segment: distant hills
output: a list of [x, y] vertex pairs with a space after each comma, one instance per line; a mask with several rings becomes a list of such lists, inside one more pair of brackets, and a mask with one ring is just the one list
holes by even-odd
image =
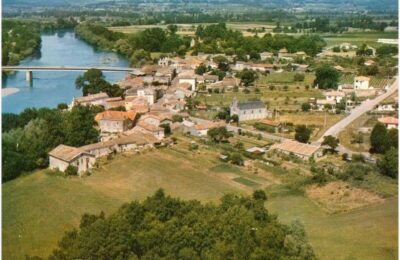
[[109, 1], [105, 0], [82, 0], [78, 1], [74, 0], [3, 0], [3, 7], [9, 7], [13, 8], [24, 7], [45, 7], [49, 8], [67, 6], [91, 6], [107, 4], [109, 6], [113, 4], [118, 5], [152, 4], [157, 3], [161, 5], [173, 3], [178, 4], [187, 4], [191, 5], [202, 4], [207, 4], [210, 8], [214, 5], [241, 5], [249, 7], [254, 6], [260, 6], [282, 8], [292, 8], [321, 9], [331, 7], [335, 9], [348, 8], [354, 8], [374, 10], [396, 10], [398, 6], [397, 0], [207, 0], [128, 0], [113, 0]]

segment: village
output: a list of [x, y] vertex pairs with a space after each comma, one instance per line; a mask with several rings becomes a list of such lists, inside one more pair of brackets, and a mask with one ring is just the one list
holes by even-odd
[[[257, 90], [256, 83], [245, 84], [238, 75], [244, 71], [252, 71], [266, 76], [287, 73], [288, 69], [304, 80], [305, 75], [312, 71], [308, 65], [294, 63], [295, 60], [304, 60], [308, 57], [305, 52], [288, 53], [287, 49], [281, 49], [276, 55], [268, 52], [260, 53], [261, 63], [235, 61], [234, 57], [222, 54], [178, 57], [161, 57], [156, 65], [146, 65], [136, 69], [117, 84], [125, 91], [123, 97], [110, 97], [104, 92], [74, 98], [70, 106], [101, 106], [105, 110], [96, 115], [97, 128], [101, 131], [101, 142], [80, 147], [60, 145], [49, 152], [49, 168], [64, 171], [71, 165], [77, 168], [80, 177], [95, 167], [97, 158], [128, 151], [139, 152], [148, 148], [174, 145], [174, 139], [170, 135], [177, 133], [203, 138], [207, 136], [210, 129], [225, 128], [232, 135], [246, 133], [270, 140], [272, 144], [265, 147], [249, 147], [248, 153], [264, 154], [269, 150], [275, 150], [283, 154], [296, 156], [305, 161], [318, 159], [323, 156], [323, 152], [327, 147], [321, 146], [323, 133], [319, 135], [319, 139], [303, 142], [295, 141], [290, 133], [290, 127], [279, 121], [277, 115], [281, 109], [268, 107], [267, 101], [248, 99], [244, 93]], [[389, 83], [382, 87], [372, 86], [370, 77], [355, 75], [353, 82], [340, 84], [337, 89], [327, 89], [315, 97], [310, 97], [302, 105], [303, 112], [308, 111], [325, 115], [325, 118], [340, 113], [345, 117], [362, 104], [366, 104], [376, 97], [395, 93]], [[378, 121], [386, 125], [388, 129], [398, 127], [397, 111], [398, 102], [397, 97], [389, 101], [378, 102], [372, 110], [380, 115]], [[219, 112], [223, 111], [223, 107], [206, 104], [207, 96], [229, 94], [228, 119], [208, 116], [197, 116], [199, 111], [207, 112], [213, 110]], [[230, 69], [222, 78], [211, 73], [212, 69], [217, 69], [221, 60], [229, 63]], [[348, 54], [354, 46], [344, 43], [339, 48]], [[338, 52], [327, 50], [318, 56], [331, 55]], [[344, 70], [341, 66], [334, 66], [339, 73]], [[371, 60], [366, 62], [367, 67], [375, 62]], [[342, 153], [352, 153], [347, 149], [343, 149]], [[198, 73], [200, 67], [205, 69], [202, 73]], [[375, 50], [371, 50], [371, 56], [375, 56]], [[292, 66], [286, 66], [288, 61]], [[305, 92], [310, 87], [306, 85]], [[222, 159], [227, 157], [221, 154]]]

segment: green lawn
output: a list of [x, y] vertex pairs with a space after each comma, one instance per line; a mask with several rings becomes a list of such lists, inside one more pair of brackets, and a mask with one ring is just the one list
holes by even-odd
[[320, 259], [375, 259], [398, 259], [397, 235], [398, 203], [397, 198], [388, 199], [384, 204], [378, 204], [352, 211], [338, 214], [328, 214], [323, 212], [318, 206], [308, 199], [302, 196], [286, 196], [272, 199], [266, 203], [267, 208], [272, 212], [278, 214], [278, 218], [285, 223], [289, 223], [297, 218], [304, 224], [311, 244]]

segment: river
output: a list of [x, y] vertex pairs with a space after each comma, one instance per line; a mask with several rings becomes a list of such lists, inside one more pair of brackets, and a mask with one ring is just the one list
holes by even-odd
[[[2, 78], [2, 88], [18, 88], [19, 91], [13, 94], [2, 97], [2, 113], [7, 112], [18, 113], [29, 107], [47, 107], [51, 108], [55, 107], [60, 103], [65, 103], [70, 104], [73, 97], [77, 97], [82, 95], [82, 91], [75, 88], [75, 80], [82, 72], [55, 71], [33, 72], [33, 79], [31, 83], [27, 82], [25, 78], [25, 71], [20, 71]], [[74, 32], [60, 32], [49, 34], [41, 34], [42, 44], [40, 53], [21, 61], [19, 65], [44, 66], [98, 66], [129, 67], [129, 61], [121, 56], [111, 52], [96, 50], [91, 46], [77, 37]], [[123, 78], [126, 73], [122, 72], [106, 72], [105, 75], [107, 80], [111, 82], [115, 82]]]

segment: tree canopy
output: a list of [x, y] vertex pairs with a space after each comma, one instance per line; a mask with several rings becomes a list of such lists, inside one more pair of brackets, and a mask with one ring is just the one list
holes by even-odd
[[113, 85], [106, 81], [104, 76], [101, 70], [95, 69], [90, 69], [82, 75], [78, 76], [75, 83], [77, 89], [82, 89], [83, 95], [86, 96], [90, 94], [94, 94], [98, 93], [103, 92], [107, 93], [110, 97], [122, 96], [123, 90], [119, 86], [115, 84]]
[[241, 197], [230, 194], [223, 196], [220, 204], [201, 204], [198, 200], [186, 201], [165, 195], [163, 190], [159, 190], [152, 196], [147, 198], [141, 203], [136, 201], [123, 205], [116, 213], [106, 218], [103, 213], [96, 215], [86, 214], [82, 216], [79, 230], [75, 229], [66, 233], [49, 259], [316, 259], [312, 249], [308, 242], [303, 226], [297, 221], [289, 225], [280, 224], [275, 216], [269, 214], [263, 205], [266, 198], [265, 193], [259, 192], [255, 193], [253, 197]]
[[329, 89], [329, 88], [333, 89], [337, 89], [339, 78], [339, 72], [331, 66], [326, 64], [321, 66], [316, 69], [316, 78], [314, 82], [314, 85], [319, 85], [317, 86], [321, 89]]
[[298, 142], [306, 143], [309, 141], [312, 130], [305, 125], [298, 125], [295, 129], [295, 140], [300, 141]]

